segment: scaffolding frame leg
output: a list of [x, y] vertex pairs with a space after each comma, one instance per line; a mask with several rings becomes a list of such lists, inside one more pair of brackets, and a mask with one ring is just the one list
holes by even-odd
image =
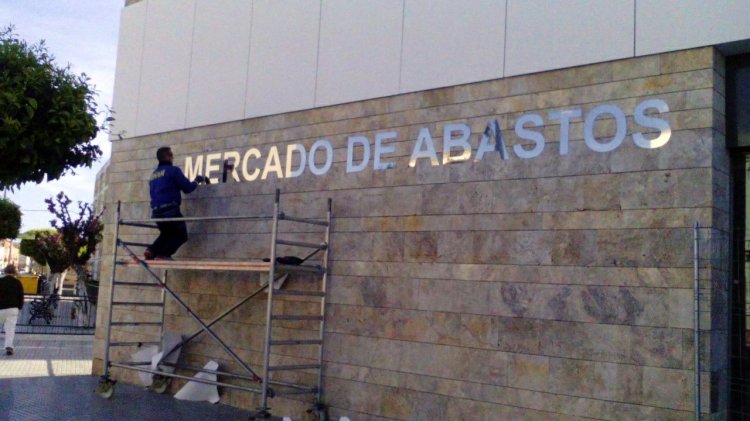
[[103, 371], [102, 382], [110, 382], [110, 356], [111, 340], [113, 308], [112, 302], [113, 302], [115, 286], [117, 265], [117, 257], [120, 227], [121, 207], [121, 202], [118, 200], [116, 211], [116, 220], [115, 231], [113, 239], [113, 254], [111, 278], [109, 294], [109, 299], [108, 318], [106, 323], [107, 329], [105, 339], [104, 372]]
[[[318, 359], [318, 363], [320, 367], [318, 371], [316, 401], [316, 406], [322, 405], [321, 397], [322, 395], [322, 379], [323, 349], [325, 326], [325, 317], [326, 297], [324, 294], [320, 303], [320, 314], [321, 316], [319, 338], [320, 341]], [[325, 293], [327, 293], [328, 272], [329, 262], [329, 255], [330, 247], [326, 247], [323, 258], [325, 269], [322, 276], [322, 281], [321, 290]], [[327, 204], [328, 204], [327, 215], [327, 222], [328, 222], [325, 233], [325, 242], [328, 246], [330, 243], [330, 234], [332, 219], [332, 199], [329, 198]]]
[[259, 413], [267, 413], [268, 407], [269, 390], [268, 386], [270, 378], [269, 364], [270, 360], [270, 347], [272, 331], [273, 297], [274, 293], [273, 282], [275, 275], [276, 261], [278, 226], [280, 208], [280, 192], [277, 188], [275, 194], [274, 209], [272, 227], [272, 233], [270, 255], [270, 267], [267, 286], [271, 286], [268, 290], [267, 296], [266, 327], [264, 346], [263, 367], [263, 375], [262, 379], [263, 383], [261, 405], [258, 409]]

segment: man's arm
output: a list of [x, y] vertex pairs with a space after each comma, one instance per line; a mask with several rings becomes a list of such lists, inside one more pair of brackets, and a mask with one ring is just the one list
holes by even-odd
[[192, 182], [184, 176], [183, 172], [177, 167], [171, 167], [174, 168], [173, 173], [173, 177], [179, 187], [181, 191], [187, 194], [190, 193], [196, 189], [199, 184], [195, 182]]

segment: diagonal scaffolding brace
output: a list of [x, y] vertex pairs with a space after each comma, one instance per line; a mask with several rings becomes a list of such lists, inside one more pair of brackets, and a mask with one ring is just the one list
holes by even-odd
[[[254, 372], [225, 342], [214, 333], [206, 323], [194, 312], [190, 308], [172, 289], [163, 282], [159, 276], [155, 274], [143, 260], [139, 259], [135, 253], [127, 246], [118, 240], [119, 245], [124, 248], [129, 255], [165, 290], [180, 306], [184, 308], [193, 319], [200, 324], [201, 330], [213, 338], [224, 350], [228, 354], [254, 378], [254, 380], [259, 382], [263, 379]], [[175, 349], [173, 348], [170, 353]]]
[[[266, 283], [241, 300], [205, 325], [209, 328], [220, 321], [235, 310], [243, 305], [247, 302], [267, 289], [269, 284]], [[166, 359], [171, 354], [178, 349], [184, 346], [204, 332], [204, 328], [200, 328], [183, 340], [170, 350], [166, 351], [162, 357], [162, 360]], [[303, 263], [323, 249], [317, 249], [302, 259]]]

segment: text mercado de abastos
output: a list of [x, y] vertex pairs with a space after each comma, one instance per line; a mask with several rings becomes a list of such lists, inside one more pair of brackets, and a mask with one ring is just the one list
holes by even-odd
[[[371, 165], [374, 170], [395, 169], [396, 163], [392, 160], [396, 153], [396, 146], [410, 148], [409, 167], [415, 167], [420, 160], [426, 160], [432, 166], [468, 161], [472, 159], [476, 162], [495, 156], [502, 161], [512, 159], [510, 151], [519, 159], [532, 159], [542, 155], [547, 140], [539, 129], [545, 126], [545, 119], [540, 113], [526, 113], [517, 118], [510, 134], [504, 135], [497, 119], [489, 119], [482, 134], [474, 137], [476, 148], [472, 145], [471, 127], [466, 123], [452, 123], [443, 125], [441, 159], [439, 159], [433, 136], [428, 127], [421, 127], [413, 144], [398, 142], [398, 132], [391, 130], [376, 132], [372, 143], [370, 137], [359, 134], [347, 136], [346, 174], [361, 172]], [[215, 184], [222, 171], [222, 162], [232, 163], [231, 176], [236, 181], [266, 180], [271, 176], [281, 179], [299, 177], [307, 171], [316, 176], [327, 174], [334, 164], [333, 147], [330, 140], [325, 138], [315, 141], [308, 150], [302, 143], [287, 144], [284, 164], [277, 146], [270, 146], [264, 155], [258, 147], [251, 147], [241, 152], [236, 150], [187, 156], [185, 160], [185, 174], [191, 179], [198, 175], [209, 177]], [[547, 115], [548, 121], [559, 124], [558, 151], [560, 156], [568, 156], [571, 124], [583, 121], [583, 138], [587, 149], [600, 153], [612, 152], [622, 145], [628, 134], [628, 124], [625, 112], [615, 104], [602, 104], [584, 114], [581, 107], [550, 111]], [[669, 122], [660, 115], [669, 112], [668, 104], [660, 99], [646, 99], [635, 106], [632, 114], [635, 125], [631, 137], [636, 147], [647, 149], [657, 149], [668, 143], [672, 133]], [[614, 135], [605, 139], [595, 137], [596, 124], [612, 124], [604, 119], [614, 120]], [[506, 135], [515, 141], [510, 148], [506, 142]]]

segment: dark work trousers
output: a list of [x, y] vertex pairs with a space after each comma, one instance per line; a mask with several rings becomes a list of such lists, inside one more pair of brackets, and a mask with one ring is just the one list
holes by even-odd
[[[188, 240], [187, 228], [185, 222], [181, 221], [169, 221], [165, 222], [157, 222], [157, 226], [161, 234], [148, 249], [153, 253], [155, 257], [171, 257], [179, 248], [183, 244]], [[165, 215], [154, 215], [153, 218], [167, 218], [182, 217], [182, 213], [178, 212], [170, 212], [169, 216]]]

